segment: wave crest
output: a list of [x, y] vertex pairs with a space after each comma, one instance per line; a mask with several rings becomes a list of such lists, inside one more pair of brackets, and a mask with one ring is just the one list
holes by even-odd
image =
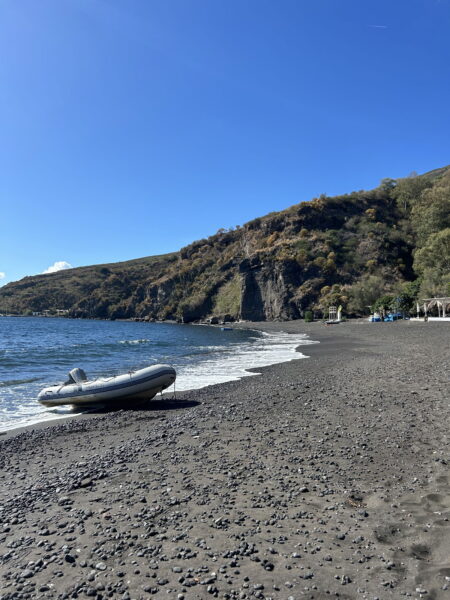
[[10, 387], [23, 384], [30, 383], [37, 381], [39, 381], [41, 378], [36, 377], [36, 378], [21, 379], [0, 381], [0, 387]]

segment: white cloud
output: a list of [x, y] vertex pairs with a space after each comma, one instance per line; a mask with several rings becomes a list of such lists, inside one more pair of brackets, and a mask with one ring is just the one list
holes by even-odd
[[0, 272], [0, 280], [5, 278], [6, 276], [7, 275], [3, 272]]
[[56, 261], [53, 265], [49, 266], [46, 270], [41, 273], [44, 274], [48, 274], [57, 272], [63, 270], [73, 268], [71, 264], [65, 261]]

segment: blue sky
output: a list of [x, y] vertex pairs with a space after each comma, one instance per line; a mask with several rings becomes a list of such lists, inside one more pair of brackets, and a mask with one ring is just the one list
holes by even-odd
[[383, 177], [404, 177], [412, 171], [423, 172], [449, 163], [450, 105], [450, 0], [39, 0], [0, 0], [0, 284], [43, 271], [58, 261], [76, 266], [124, 260], [176, 250], [192, 241], [323, 193], [336, 194], [376, 186]]

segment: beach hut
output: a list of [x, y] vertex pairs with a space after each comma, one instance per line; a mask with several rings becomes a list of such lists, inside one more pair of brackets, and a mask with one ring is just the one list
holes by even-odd
[[[427, 320], [434, 321], [450, 321], [450, 297], [436, 297], [432, 298], [422, 299], [423, 305], [423, 312]], [[437, 316], [429, 315], [430, 311], [434, 312], [436, 311], [432, 309], [437, 309]], [[418, 317], [420, 313], [420, 308], [419, 304], [417, 305], [418, 311]]]

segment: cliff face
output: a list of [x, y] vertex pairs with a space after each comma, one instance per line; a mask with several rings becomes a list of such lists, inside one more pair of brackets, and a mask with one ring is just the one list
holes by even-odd
[[324, 196], [257, 219], [230, 231], [221, 230], [216, 235], [193, 243], [176, 253], [114, 264], [78, 268], [47, 275], [28, 277], [0, 288], [0, 313], [25, 313], [31, 311], [66, 309], [73, 317], [175, 319], [187, 322], [214, 316], [230, 319], [263, 320], [287, 320], [302, 317], [307, 309], [325, 312], [330, 304], [341, 304], [348, 314], [362, 314], [375, 295], [399, 290], [404, 283], [420, 277], [421, 285], [446, 293], [448, 263], [434, 265], [430, 256], [444, 254], [450, 230], [450, 168], [442, 168], [423, 176], [396, 180], [384, 180], [379, 188], [331, 198]]
[[258, 321], [263, 320], [289, 320], [299, 318], [302, 313], [301, 307], [297, 305], [294, 299], [295, 291], [301, 283], [300, 271], [294, 262], [282, 262], [274, 265], [270, 262], [262, 263], [257, 259], [252, 261], [246, 260], [239, 265], [239, 269], [242, 276], [242, 285], [240, 309], [240, 315], [241, 319]]

